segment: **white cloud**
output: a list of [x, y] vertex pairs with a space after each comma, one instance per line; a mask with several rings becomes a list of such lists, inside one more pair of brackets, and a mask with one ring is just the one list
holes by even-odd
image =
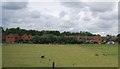
[[64, 11], [63, 11], [59, 14], [60, 18], [63, 18], [67, 13]]
[[[94, 2], [96, 3], [91, 2], [87, 3], [79, 2], [69, 2], [65, 3], [61, 2], [37, 2], [39, 3], [33, 2], [26, 3], [22, 6], [19, 6], [22, 4], [17, 2], [13, 2], [16, 4], [7, 4], [9, 5], [4, 4], [3, 11], [3, 16], [2, 21], [3, 19], [3, 27], [18, 27], [18, 26], [22, 28], [30, 29], [43, 30], [51, 30], [68, 31], [75, 32], [84, 31], [88, 31], [94, 33], [99, 33], [102, 35], [109, 34], [117, 34], [117, 27], [115, 26], [118, 26], [117, 21], [117, 14], [115, 14], [117, 11], [114, 7], [116, 3], [106, 2], [102, 3]], [[16, 8], [14, 8], [10, 5], [17, 5]], [[111, 32], [112, 30], [112, 33]], [[104, 32], [106, 33], [103, 33]]]

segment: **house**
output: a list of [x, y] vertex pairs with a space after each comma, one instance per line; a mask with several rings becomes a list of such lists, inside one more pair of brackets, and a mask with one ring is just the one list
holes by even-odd
[[107, 44], [116, 44], [117, 42], [117, 37], [113, 36], [108, 40]]
[[5, 37], [5, 42], [8, 43], [14, 43], [21, 37], [17, 34], [10, 34]]
[[101, 36], [78, 36], [77, 40], [78, 38], [78, 41], [82, 42], [86, 42], [97, 43], [101, 43], [102, 41]]
[[13, 33], [6, 35], [5, 40], [6, 43], [10, 43], [10, 44], [14, 43], [19, 42], [20, 39], [26, 40], [30, 40], [32, 37], [32, 35], [29, 35], [25, 34], [21, 36], [17, 34], [11, 34]]
[[21, 36], [21, 39], [26, 40], [30, 40], [32, 37], [32, 35], [28, 34], [30, 35], [25, 34]]
[[118, 37], [113, 36], [107, 41], [111, 41], [116, 42]]
[[104, 42], [108, 44], [115, 44], [113, 43], [117, 42], [118, 37], [113, 36], [111, 37], [100, 37], [102, 38], [102, 42]]
[[101, 36], [88, 36], [87, 39], [88, 42], [97, 43], [101, 43], [102, 41]]
[[77, 39], [79, 42], [86, 42], [87, 38], [87, 36], [78, 36]]
[[102, 41], [103, 42], [107, 42], [108, 41], [108, 37], [101, 37]]

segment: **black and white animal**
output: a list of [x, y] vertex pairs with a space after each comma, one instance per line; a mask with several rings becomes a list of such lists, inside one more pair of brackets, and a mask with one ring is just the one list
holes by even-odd
[[108, 55], [103, 53], [103, 56], [107, 56]]
[[41, 58], [45, 58], [45, 56], [41, 56]]
[[95, 54], [95, 56], [99, 56], [99, 54]]

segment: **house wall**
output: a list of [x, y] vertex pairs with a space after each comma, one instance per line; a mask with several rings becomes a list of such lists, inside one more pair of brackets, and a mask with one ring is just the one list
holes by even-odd
[[32, 35], [25, 35], [27, 34], [20, 36], [16, 34], [10, 34], [5, 37], [5, 42], [7, 43], [11, 43], [9, 44], [14, 43], [16, 43], [14, 42], [20, 39], [27, 40], [28, 40], [32, 38]]
[[77, 39], [78, 41], [87, 42], [95, 42], [99, 43], [103, 41], [102, 40], [100, 36], [78, 36]]
[[32, 38], [32, 35], [29, 35], [25, 34], [21, 36], [21, 39], [26, 40], [28, 40]]
[[96, 36], [95, 38], [95, 42], [99, 42], [98, 43], [102, 42], [102, 40], [100, 36]]
[[79, 36], [78, 35], [77, 40], [81, 42], [86, 42], [87, 39], [86, 36]]
[[7, 35], [5, 39], [5, 42], [8, 43], [14, 43], [15, 41], [15, 36], [13, 35]]

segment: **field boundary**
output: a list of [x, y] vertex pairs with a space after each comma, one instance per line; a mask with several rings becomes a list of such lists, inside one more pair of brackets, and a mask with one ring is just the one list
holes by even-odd
[[1, 69], [120, 69], [117, 67], [54, 67], [56, 68], [48, 67], [4, 67]]

